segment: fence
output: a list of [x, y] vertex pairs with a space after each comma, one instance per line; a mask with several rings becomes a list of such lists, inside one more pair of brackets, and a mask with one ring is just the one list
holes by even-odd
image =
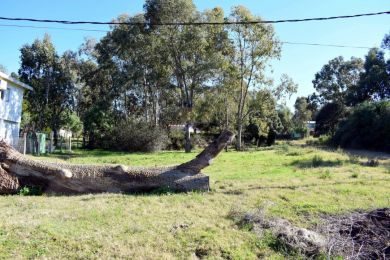
[[[35, 133], [37, 134], [29, 133], [23, 133], [17, 138], [12, 138], [12, 141], [9, 142], [12, 147], [18, 151], [23, 154], [31, 154], [38, 155], [48, 153], [53, 153], [55, 150], [53, 134], [50, 134], [48, 140], [46, 137], [47, 135], [43, 133]], [[72, 149], [72, 138], [60, 138], [59, 143], [59, 148], [62, 152], [62, 148], [63, 149], [70, 152]]]

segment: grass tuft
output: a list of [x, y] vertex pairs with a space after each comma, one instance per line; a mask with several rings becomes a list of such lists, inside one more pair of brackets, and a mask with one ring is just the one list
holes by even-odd
[[318, 167], [322, 166], [324, 162], [323, 158], [319, 155], [315, 155], [312, 159], [312, 167]]
[[319, 178], [324, 180], [327, 179], [331, 179], [332, 177], [330, 172], [328, 169], [323, 173], [321, 174]]

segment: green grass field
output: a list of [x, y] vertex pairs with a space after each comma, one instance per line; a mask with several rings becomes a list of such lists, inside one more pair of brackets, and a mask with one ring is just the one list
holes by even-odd
[[[247, 228], [238, 226], [232, 216], [236, 212], [248, 212], [263, 207], [269, 216], [283, 217], [302, 227], [310, 227], [319, 221], [319, 215], [326, 213], [342, 213], [357, 209], [369, 209], [390, 206], [390, 159], [382, 159], [377, 167], [361, 166], [368, 159], [352, 157], [340, 151], [331, 152], [308, 147], [304, 148], [283, 144], [270, 149], [244, 152], [223, 152], [205, 172], [211, 178], [211, 191], [207, 193], [167, 194], [107, 194], [76, 196], [0, 196], [0, 259], [36, 258], [65, 259], [103, 259], [116, 258], [139, 259], [195, 259], [200, 256], [209, 259], [252, 259], [261, 258], [282, 259], [286, 255], [273, 247], [272, 239], [268, 236], [260, 239]], [[152, 154], [133, 154], [98, 151], [77, 151], [70, 155], [54, 155], [39, 158], [45, 160], [59, 160], [71, 163], [93, 164], [97, 163], [122, 164], [138, 166], [171, 165], [186, 161], [194, 157], [197, 153], [187, 154], [180, 152], [164, 152]]]

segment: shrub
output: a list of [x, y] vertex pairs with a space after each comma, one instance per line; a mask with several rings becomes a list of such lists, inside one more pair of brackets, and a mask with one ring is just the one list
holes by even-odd
[[[168, 137], [168, 141], [167, 148], [171, 150], [180, 150], [184, 149], [185, 145], [185, 133], [183, 130], [173, 129], [169, 132]], [[205, 135], [201, 134], [191, 134], [191, 146], [192, 148], [199, 147], [206, 147], [208, 144], [207, 138]], [[215, 138], [213, 137], [212, 136], [211, 141]]]
[[277, 136], [276, 132], [272, 129], [270, 129], [268, 133], [267, 140], [267, 146], [271, 146], [275, 144], [276, 136]]
[[22, 196], [39, 196], [43, 193], [41, 188], [40, 187], [24, 186], [19, 190], [18, 194]]
[[114, 150], [124, 151], [141, 152], [153, 152], [161, 150], [165, 148], [167, 144], [168, 138], [166, 133], [163, 129], [156, 127], [151, 127], [148, 123], [139, 122], [125, 121], [114, 128], [112, 135], [108, 142], [108, 148]]
[[336, 130], [339, 123], [346, 114], [346, 110], [344, 105], [339, 103], [327, 103], [321, 108], [316, 117], [316, 127], [315, 131], [317, 135], [325, 135], [329, 134], [333, 135]]
[[184, 149], [185, 143], [185, 135], [183, 131], [182, 130], [172, 129], [169, 133], [169, 140], [168, 149], [175, 150], [180, 150]]
[[333, 145], [344, 147], [380, 150], [390, 152], [390, 101], [382, 101], [373, 103], [366, 102], [359, 105], [354, 109], [349, 117], [345, 121], [341, 123], [332, 141]]

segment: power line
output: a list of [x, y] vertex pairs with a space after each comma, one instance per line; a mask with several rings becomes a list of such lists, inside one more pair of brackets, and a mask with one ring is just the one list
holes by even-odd
[[365, 49], [371, 49], [371, 47], [357, 46], [342, 45], [336, 44], [328, 44], [312, 43], [294, 42], [282, 41], [281, 43], [285, 44], [294, 45], [303, 45], [310, 46], [327, 47], [345, 48]]
[[10, 27], [23, 28], [42, 29], [50, 29], [59, 30], [76, 31], [95, 32], [102, 32], [106, 33], [110, 31], [108, 30], [89, 29], [79, 28], [74, 28], [56, 27], [37, 26], [24, 25], [6, 24], [0, 24], [0, 27]]
[[[87, 29], [83, 28], [72, 28], [58, 27], [36, 26], [23, 25], [7, 24], [0, 24], [0, 27], [9, 27], [22, 28], [43, 29], [47, 29], [52, 30], [50, 29], [58, 30], [75, 31], [94, 32], [98, 32], [107, 33], [111, 31], [109, 30]], [[336, 44], [313, 43], [302, 42], [281, 41], [282, 44], [293, 45], [304, 45], [308, 46], [325, 47], [345, 48], [364, 49], [370, 49], [373, 47], [361, 46], [355, 46]]]
[[[301, 22], [318, 21], [322, 21], [340, 19], [345, 19], [361, 17], [382, 15], [386, 14], [390, 14], [390, 11], [382, 11], [384, 12], [369, 13], [350, 15], [335, 16], [297, 19], [270, 20], [237, 21], [211, 22], [170, 22], [154, 23], [150, 25], [159, 26], [184, 25], [241, 25], [264, 24], [291, 23]], [[0, 17], [0, 20], [15, 21], [39, 22], [42, 23], [55, 23], [71, 25], [79, 24], [102, 25], [149, 25], [145, 22], [114, 22], [116, 21], [108, 22], [86, 21], [79, 21], [57, 20], [40, 19], [26, 18], [20, 18]]]

